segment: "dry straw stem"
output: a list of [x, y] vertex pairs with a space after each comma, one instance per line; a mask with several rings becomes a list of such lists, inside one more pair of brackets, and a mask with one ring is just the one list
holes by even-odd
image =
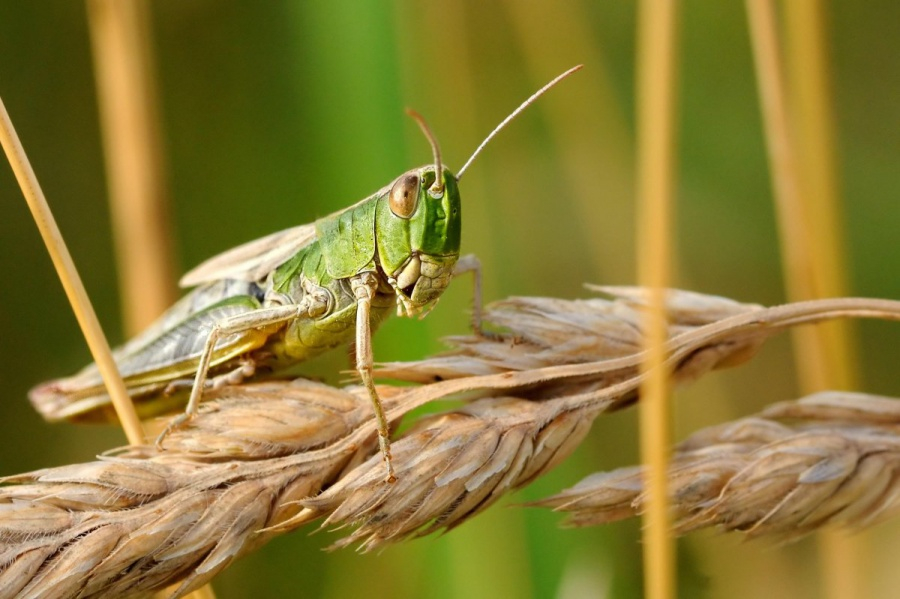
[[[840, 188], [835, 179], [833, 127], [828, 108], [830, 95], [827, 84], [826, 31], [823, 21], [823, 3], [816, 0], [800, 0], [784, 4], [784, 32], [779, 31], [779, 7], [771, 0], [747, 0], [746, 4], [776, 208], [784, 263], [784, 277], [789, 299], [796, 300], [843, 295], [848, 287], [836, 190]], [[840, 322], [827, 326], [805, 329], [794, 332], [794, 348], [798, 382], [803, 393], [835, 388], [856, 388], [856, 361], [849, 329]], [[868, 597], [864, 540], [856, 539], [853, 547], [847, 540], [825, 535], [819, 539], [824, 593], [832, 598]], [[785, 39], [790, 70], [786, 70], [780, 37]]]
[[125, 328], [132, 335], [145, 328], [175, 301], [173, 253], [166, 197], [166, 169], [164, 164], [156, 84], [149, 3], [145, 0], [88, 0], [87, 5], [106, 162], [111, 212]]
[[139, 442], [144, 439], [142, 427], [119, 374], [108, 344], [76, 268], [26, 154], [4, 105], [0, 99], [0, 143], [3, 147], [62, 284], [90, 350], [110, 394], [113, 406], [129, 441]]
[[[173, 596], [180, 596], [205, 583], [237, 557], [260, 546], [274, 536], [318, 519], [324, 527], [356, 526], [338, 545], [357, 544], [364, 550], [460, 524], [510, 490], [523, 486], [568, 456], [585, 435], [595, 415], [631, 404], [642, 379], [639, 324], [644, 306], [642, 290], [633, 288], [604, 288], [614, 298], [577, 301], [513, 297], [488, 310], [489, 321], [510, 331], [496, 336], [457, 338], [451, 354], [384, 370], [396, 378], [428, 383], [410, 387], [380, 386], [389, 418], [395, 423], [410, 410], [436, 400], [452, 398], [465, 402], [462, 408], [421, 418], [393, 442], [394, 462], [399, 482], [386, 485], [365, 392], [356, 387], [340, 389], [304, 380], [264, 382], [212, 391], [199, 417], [167, 439], [165, 452], [149, 447], [129, 447], [91, 462], [7, 477], [0, 491], [0, 596], [59, 597], [142, 596], [180, 582]], [[848, 316], [900, 319], [900, 302], [849, 299], [811, 302], [769, 309], [686, 292], [670, 292], [667, 304], [671, 320], [668, 365], [677, 381], [691, 380], [710, 370], [748, 359], [767, 336], [794, 324]]]
[[[900, 403], [896, 399], [849, 392], [828, 391], [771, 406], [758, 415], [702, 430], [679, 444], [670, 470], [671, 498], [678, 533], [714, 526], [778, 540], [792, 540], [825, 527], [843, 527], [856, 530], [890, 518], [900, 510]], [[568, 524], [575, 526], [597, 525], [635, 516], [642, 510], [645, 499], [640, 466], [592, 475], [572, 488], [537, 504], [570, 513]]]
[[643, 399], [639, 411], [640, 457], [648, 469], [647, 480], [648, 501], [643, 520], [644, 587], [648, 599], [667, 599], [675, 596], [675, 544], [671, 529], [666, 478], [671, 440], [670, 382], [667, 371], [659, 366], [665, 361], [666, 322], [664, 293], [672, 278], [673, 227], [676, 151], [677, 44], [679, 3], [672, 0], [641, 0], [638, 5], [637, 50], [637, 228], [638, 281], [649, 289], [649, 304], [644, 327], [647, 358], [642, 368], [647, 371], [640, 389]]

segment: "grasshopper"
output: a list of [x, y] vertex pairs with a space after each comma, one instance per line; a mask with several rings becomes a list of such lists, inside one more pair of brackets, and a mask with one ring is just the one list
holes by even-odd
[[[380, 449], [387, 468], [387, 481], [395, 481], [390, 451], [389, 426], [373, 380], [372, 332], [394, 307], [401, 316], [424, 315], [439, 298], [454, 276], [470, 270], [476, 276], [472, 320], [476, 333], [481, 329], [480, 265], [473, 255], [460, 258], [461, 208], [458, 181], [487, 143], [526, 107], [561, 80], [581, 68], [581, 64], [558, 76], [521, 104], [489, 134], [455, 176], [442, 165], [439, 145], [421, 115], [409, 110], [432, 146], [434, 164], [411, 169], [377, 192], [358, 203], [308, 224], [290, 228], [237, 247], [210, 259], [183, 276], [181, 287], [196, 287], [162, 315], [151, 327], [113, 352], [128, 391], [143, 417], [170, 411], [185, 400], [180, 390], [191, 389], [184, 413], [173, 420], [156, 441], [160, 447], [166, 435], [195, 416], [204, 390], [253, 378], [259, 370], [278, 372], [330, 349], [355, 342], [356, 370], [370, 397], [376, 419]], [[95, 364], [71, 377], [47, 382], [30, 391], [31, 402], [49, 420], [113, 419], [104, 385]]]

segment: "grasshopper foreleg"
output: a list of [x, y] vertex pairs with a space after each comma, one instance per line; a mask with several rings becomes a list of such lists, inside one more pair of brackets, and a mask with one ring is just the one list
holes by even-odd
[[356, 335], [355, 343], [356, 353], [356, 369], [369, 394], [375, 415], [377, 425], [380, 449], [387, 468], [386, 482], [395, 482], [396, 478], [394, 473], [391, 454], [388, 423], [374, 383], [373, 372], [373, 362], [371, 320], [371, 303], [378, 285], [377, 279], [373, 273], [366, 272], [353, 277], [350, 282], [357, 302]]
[[162, 442], [169, 433], [192, 419], [196, 415], [206, 382], [208, 372], [217, 341], [220, 337], [239, 333], [253, 329], [280, 324], [295, 319], [305, 312], [306, 308], [301, 305], [291, 304], [260, 309], [249, 313], [236, 315], [222, 320], [214, 324], [207, 337], [198, 365], [189, 400], [184, 413], [173, 419], [158, 437], [155, 443], [158, 449], [162, 449]]
[[473, 253], [459, 258], [454, 267], [453, 276], [455, 277], [465, 273], [471, 272], [473, 276], [473, 300], [471, 320], [471, 325], [475, 334], [481, 336], [485, 336], [482, 326], [482, 313], [483, 309], [482, 300], [482, 268], [479, 260]]

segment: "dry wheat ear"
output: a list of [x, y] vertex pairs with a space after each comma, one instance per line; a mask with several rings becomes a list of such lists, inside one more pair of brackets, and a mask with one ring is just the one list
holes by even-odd
[[[602, 287], [601, 297], [572, 301], [549, 298], [513, 298], [493, 304], [485, 313], [497, 334], [452, 338], [452, 351], [417, 362], [382, 364], [379, 376], [406, 382], [406, 386], [379, 385], [390, 420], [396, 425], [408, 411], [436, 400], [455, 399], [463, 408], [421, 417], [396, 436], [392, 446], [398, 482], [386, 484], [366, 394], [355, 386], [337, 388], [305, 380], [262, 382], [211, 391], [199, 417], [167, 439], [164, 452], [148, 446], [120, 448], [94, 461], [6, 477], [0, 491], [0, 597], [142, 597], [175, 584], [174, 598], [202, 586], [237, 558], [276, 536], [311, 522], [350, 530], [337, 546], [356, 545], [363, 550], [457, 526], [514, 489], [524, 486], [566, 458], [581, 442], [597, 415], [626, 407], [639, 399], [643, 290], [630, 287]], [[792, 537], [831, 522], [861, 527], [896, 510], [896, 428], [900, 411], [892, 400], [854, 395], [820, 395], [792, 404], [779, 404], [760, 416], [699, 433], [679, 446], [671, 471], [679, 531], [710, 525]], [[669, 333], [667, 366], [676, 382], [685, 383], [713, 369], [739, 364], [753, 356], [768, 337], [795, 325], [848, 317], [900, 320], [900, 301], [847, 298], [815, 301], [768, 308], [674, 289], [668, 295]], [[639, 514], [643, 500], [639, 468], [593, 476], [542, 504], [571, 512], [570, 524], [593, 524]]]

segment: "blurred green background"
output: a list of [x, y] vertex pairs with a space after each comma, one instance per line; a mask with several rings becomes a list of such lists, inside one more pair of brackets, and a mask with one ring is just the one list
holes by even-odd
[[[403, 108], [413, 106], [430, 120], [451, 170], [459, 167], [486, 134], [517, 104], [552, 77], [578, 62], [586, 67], [527, 111], [488, 148], [460, 183], [464, 204], [463, 251], [478, 254], [485, 265], [487, 301], [511, 295], [583, 296], [582, 282], [634, 283], [633, 173], [635, 5], [629, 2], [281, 2], [157, 0], [151, 7], [161, 118], [178, 272], [219, 251], [276, 230], [307, 222], [361, 199], [410, 167], [431, 161], [428, 146]], [[214, 585], [221, 598], [289, 596], [514, 597], [641, 597], [639, 528], [635, 522], [589, 530], [560, 530], [558, 514], [499, 505], [457, 530], [362, 556], [349, 551], [323, 553], [333, 533], [283, 537], [229, 569]], [[766, 304], [784, 301], [775, 223], [743, 3], [684, 1], [681, 26], [677, 286]], [[123, 342], [89, 37], [84, 4], [67, 0], [0, 3], [0, 91], [112, 343]], [[900, 255], [895, 236], [900, 224], [900, 3], [881, 0], [865, 3], [826, 3], [840, 180], [853, 294], [900, 299]], [[0, 379], [8, 386], [0, 408], [0, 475], [84, 460], [125, 441], [113, 427], [47, 426], [31, 410], [25, 394], [37, 382], [72, 373], [90, 358], [10, 169], [2, 166], [0, 233]], [[680, 589], [684, 597], [755, 597], [764, 586], [768, 597], [820, 597], [810, 540], [779, 549], [698, 533], [680, 543]], [[788, 338], [780, 338], [742, 369], [715, 374], [677, 395], [678, 435], [797, 395]], [[569, 462], [512, 498], [512, 503], [549, 495], [591, 472], [636, 462], [635, 413], [629, 412], [598, 420], [588, 441]], [[441, 336], [466, 332], [471, 283], [456, 283], [424, 321], [392, 319], [377, 334], [376, 360], [413, 359], [442, 348]], [[869, 322], [860, 327], [864, 390], [897, 396], [896, 326]], [[870, 533], [872, 586], [884, 598], [900, 585], [900, 573], [889, 561], [900, 547], [900, 528], [892, 522]], [[332, 377], [347, 366], [347, 356], [337, 352], [309, 366], [311, 373]]]

